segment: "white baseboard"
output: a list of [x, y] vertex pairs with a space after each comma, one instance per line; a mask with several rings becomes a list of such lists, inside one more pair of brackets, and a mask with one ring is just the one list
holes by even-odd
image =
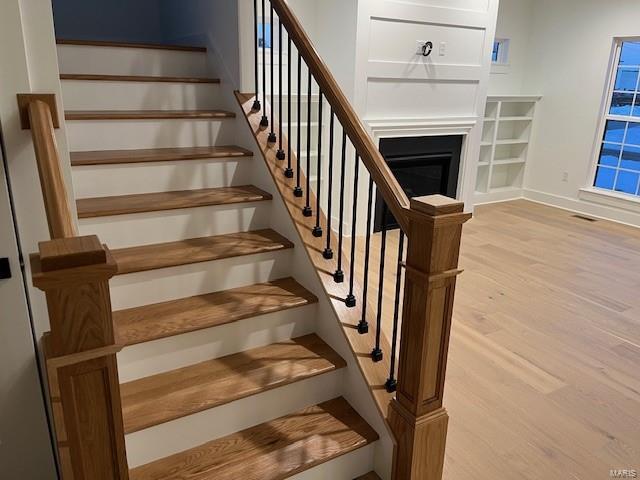
[[524, 198], [535, 202], [590, 216], [596, 218], [607, 220], [635, 227], [640, 227], [640, 215], [630, 211], [604, 205], [593, 203], [583, 200], [571, 198], [530, 189], [524, 189]]

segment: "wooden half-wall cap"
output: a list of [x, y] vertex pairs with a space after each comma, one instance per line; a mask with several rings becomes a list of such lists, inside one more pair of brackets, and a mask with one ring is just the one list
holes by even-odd
[[54, 128], [60, 128], [60, 124], [55, 94], [34, 94], [17, 94], [17, 99], [21, 124], [21, 128], [24, 130], [30, 129], [29, 107], [30, 103], [37, 101], [41, 101], [48, 105], [51, 113]]

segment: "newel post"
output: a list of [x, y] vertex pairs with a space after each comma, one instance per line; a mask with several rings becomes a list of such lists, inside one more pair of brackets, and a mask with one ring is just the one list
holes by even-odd
[[128, 480], [128, 474], [116, 355], [119, 350], [114, 333], [109, 286], [109, 279], [116, 274], [117, 267], [107, 248], [101, 244], [96, 236], [57, 239], [39, 243], [39, 253], [31, 257], [34, 285], [45, 292], [50, 320], [51, 331], [45, 337], [45, 355], [60, 462], [64, 480]]
[[448, 421], [448, 415], [442, 404], [456, 278], [459, 273], [458, 263], [462, 226], [472, 215], [463, 213], [463, 203], [438, 195], [412, 199], [409, 223], [406, 277], [398, 372], [398, 384], [396, 396], [389, 406], [389, 421], [397, 442], [394, 454], [393, 480], [440, 480], [442, 476]]

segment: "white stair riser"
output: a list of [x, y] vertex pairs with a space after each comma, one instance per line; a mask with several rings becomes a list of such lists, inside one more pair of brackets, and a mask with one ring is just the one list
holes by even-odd
[[304, 307], [296, 308], [242, 320], [224, 325], [157, 340], [127, 347], [118, 354], [118, 361], [120, 381], [126, 382], [225, 356], [306, 335], [315, 332], [316, 305], [309, 305]]
[[59, 45], [57, 49], [60, 68], [61, 73], [74, 74], [96, 74], [129, 75], [199, 77], [206, 77], [207, 69], [206, 53], [200, 52], [192, 52], [151, 49], [63, 45]]
[[355, 479], [368, 473], [373, 470], [376, 443], [374, 443], [319, 465], [311, 469], [291, 477], [287, 480], [325, 480], [329, 479], [344, 480], [348, 480]]
[[215, 84], [184, 83], [144, 82], [83, 81], [69, 80], [62, 80], [62, 88], [65, 110], [163, 110], [213, 109], [219, 106], [219, 86]]
[[241, 204], [203, 207], [175, 210], [84, 219], [80, 220], [80, 230], [82, 235], [96, 235], [112, 249], [176, 241], [185, 239], [227, 234], [267, 228], [269, 224], [270, 201]]
[[252, 158], [248, 157], [235, 158], [195, 160], [185, 160], [165, 162], [140, 163], [94, 166], [76, 166], [71, 170], [76, 198], [83, 198], [157, 192], [246, 185], [251, 183]]
[[203, 444], [216, 439], [286, 415], [304, 408], [339, 396], [342, 371], [335, 371], [239, 400], [225, 405], [131, 434], [126, 436], [127, 457], [130, 467], [138, 466]]
[[282, 251], [243, 256], [195, 264], [117, 276], [110, 280], [112, 304], [114, 310], [139, 306], [224, 290], [270, 281], [290, 276], [291, 250]]
[[66, 125], [71, 150], [76, 151], [159, 148], [212, 146], [234, 144], [236, 123], [236, 119], [210, 120], [172, 119], [157, 120], [68, 121]]

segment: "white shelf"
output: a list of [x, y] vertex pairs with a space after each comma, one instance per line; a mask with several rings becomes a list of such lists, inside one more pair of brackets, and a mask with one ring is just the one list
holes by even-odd
[[513, 145], [526, 144], [530, 143], [528, 138], [526, 139], [500, 139], [495, 141], [496, 146], [497, 145]]
[[487, 103], [484, 116], [484, 128], [476, 185], [476, 203], [482, 203], [515, 198], [519, 198], [522, 194], [524, 177], [527, 161], [528, 146], [533, 126], [536, 104], [542, 98], [538, 95], [498, 95], [487, 97]]
[[494, 165], [511, 165], [524, 164], [526, 163], [526, 159], [522, 158], [508, 158], [506, 159], [494, 159], [493, 162]]
[[508, 117], [500, 117], [500, 122], [516, 122], [520, 121], [525, 122], [534, 120], [532, 116], [510, 116]]

